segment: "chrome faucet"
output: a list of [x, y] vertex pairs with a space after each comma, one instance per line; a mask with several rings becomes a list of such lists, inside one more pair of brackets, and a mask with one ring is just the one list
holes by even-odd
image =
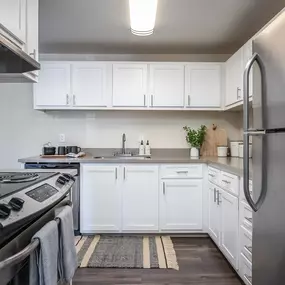
[[122, 154], [126, 154], [126, 137], [125, 133], [123, 133], [122, 138]]

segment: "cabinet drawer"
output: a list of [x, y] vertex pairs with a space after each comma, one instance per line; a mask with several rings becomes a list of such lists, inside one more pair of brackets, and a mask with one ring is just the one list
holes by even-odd
[[242, 278], [246, 285], [252, 285], [252, 264], [247, 260], [245, 256], [241, 253], [240, 255], [239, 268], [239, 274], [241, 278]]
[[213, 183], [217, 185], [219, 185], [220, 181], [220, 177], [221, 171], [217, 169], [210, 167], [208, 169], [208, 180]]
[[[243, 179], [241, 179], [240, 182], [240, 194], [241, 200], [246, 202], [247, 203], [244, 193]], [[253, 192], [252, 181], [251, 179], [249, 182], [249, 190], [251, 197], [253, 196]]]
[[240, 225], [247, 229], [248, 231], [252, 233], [252, 211], [250, 207], [246, 202], [242, 201], [241, 203], [240, 201]]
[[177, 178], [181, 179], [182, 178], [202, 178], [203, 169], [203, 165], [201, 164], [188, 164], [186, 165], [166, 165], [161, 167], [161, 178], [169, 178], [173, 179]]
[[239, 193], [239, 180], [238, 176], [225, 172], [222, 171], [221, 174], [220, 183], [221, 187], [236, 195], [240, 194]]
[[251, 262], [252, 262], [252, 234], [242, 226], [240, 228], [240, 250], [247, 259]]

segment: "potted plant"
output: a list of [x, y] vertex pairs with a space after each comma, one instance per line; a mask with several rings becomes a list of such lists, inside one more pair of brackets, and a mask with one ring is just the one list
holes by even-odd
[[186, 132], [186, 140], [190, 146], [191, 147], [190, 154], [191, 157], [199, 157], [200, 149], [205, 139], [206, 131], [207, 129], [205, 125], [202, 125], [196, 130], [189, 127], [185, 126], [183, 128]]

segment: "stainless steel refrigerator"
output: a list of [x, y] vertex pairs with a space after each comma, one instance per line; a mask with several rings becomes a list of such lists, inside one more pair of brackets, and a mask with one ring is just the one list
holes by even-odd
[[[253, 41], [253, 56], [249, 61], [244, 72], [244, 190], [246, 198], [253, 211], [253, 220], [252, 279], [253, 285], [285, 285], [285, 279], [285, 11], [277, 16]], [[248, 152], [249, 140], [252, 140], [253, 148], [253, 157], [252, 161], [253, 167], [253, 198], [249, 192], [248, 182], [249, 178], [249, 165]], [[249, 74], [252, 67], [254, 72], [253, 80], [254, 84], [252, 107], [253, 113], [252, 122], [249, 122], [250, 113], [249, 102]]]

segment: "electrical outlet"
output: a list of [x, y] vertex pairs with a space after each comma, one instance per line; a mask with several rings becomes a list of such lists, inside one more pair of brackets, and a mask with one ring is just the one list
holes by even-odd
[[59, 142], [64, 143], [65, 141], [65, 134], [59, 134]]

